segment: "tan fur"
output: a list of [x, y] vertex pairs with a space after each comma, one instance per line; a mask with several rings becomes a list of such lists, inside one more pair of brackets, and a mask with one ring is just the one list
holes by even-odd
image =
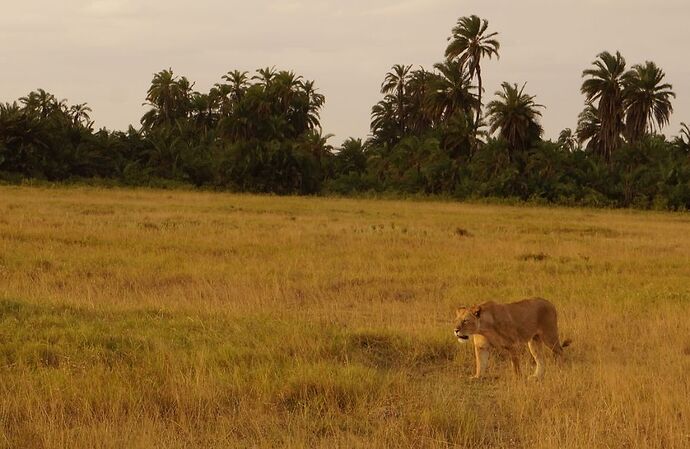
[[476, 366], [475, 378], [482, 378], [488, 359], [488, 352], [491, 347], [508, 353], [516, 373], [520, 375], [519, 349], [527, 344], [536, 364], [535, 373], [531, 376], [540, 379], [544, 376], [543, 345], [547, 346], [557, 357], [561, 356], [563, 347], [569, 346], [570, 341], [560, 344], [557, 322], [557, 313], [553, 304], [543, 298], [532, 298], [508, 304], [489, 302], [469, 308], [463, 307], [457, 310], [457, 323], [454, 331], [457, 338], [462, 341], [472, 336], [475, 348]]

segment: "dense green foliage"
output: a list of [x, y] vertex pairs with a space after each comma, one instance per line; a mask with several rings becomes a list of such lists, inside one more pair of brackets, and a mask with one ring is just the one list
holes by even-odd
[[207, 93], [195, 92], [186, 77], [176, 77], [170, 69], [155, 74], [146, 97], [150, 110], [143, 116], [140, 129], [129, 128], [127, 132], [94, 131], [85, 106], [71, 106], [42, 91], [33, 93], [15, 103], [3, 105], [0, 110], [0, 171], [7, 177], [18, 176], [60, 181], [72, 178], [110, 178], [133, 185], [156, 183], [164, 180], [252, 191], [286, 193], [314, 193], [320, 190], [323, 177], [321, 159], [330, 152], [320, 132], [319, 113], [325, 98], [315, 91], [314, 84], [290, 72], [277, 72], [272, 69], [262, 69], [250, 80], [247, 73], [231, 72]]
[[584, 111], [579, 116], [576, 130], [565, 129], [556, 141], [543, 141], [542, 110], [535, 97], [525, 92], [526, 85], [505, 81], [484, 110], [481, 59], [499, 56], [498, 33], [488, 31], [488, 21], [472, 16], [460, 18], [452, 31], [444, 60], [428, 70], [398, 63], [386, 74], [380, 90], [383, 97], [372, 109], [371, 134], [369, 140], [349, 139], [335, 150], [321, 130], [320, 115], [325, 100], [312, 83], [291, 72], [260, 68], [251, 79], [247, 72], [231, 71], [207, 93], [196, 92], [193, 83], [167, 69], [155, 74], [145, 100], [150, 109], [141, 119], [141, 126], [124, 131], [94, 130], [87, 104], [71, 106], [41, 89], [12, 103], [0, 104], [0, 179], [19, 181], [26, 178], [60, 181], [96, 178], [129, 185], [159, 185], [173, 182], [233, 190], [290, 194], [382, 192], [443, 195], [461, 198], [493, 197], [581, 205], [690, 209], [690, 132], [684, 124], [679, 137], [670, 142], [659, 131], [669, 123], [675, 95], [662, 70], [651, 61], [627, 69], [624, 56], [603, 51], [583, 74]]

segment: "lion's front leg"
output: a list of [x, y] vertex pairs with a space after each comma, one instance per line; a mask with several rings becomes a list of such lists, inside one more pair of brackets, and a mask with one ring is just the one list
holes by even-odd
[[475, 352], [476, 370], [475, 375], [471, 378], [477, 379], [481, 378], [485, 370], [488, 363], [489, 351], [489, 347], [488, 343], [485, 338], [479, 335], [475, 335], [474, 338]]

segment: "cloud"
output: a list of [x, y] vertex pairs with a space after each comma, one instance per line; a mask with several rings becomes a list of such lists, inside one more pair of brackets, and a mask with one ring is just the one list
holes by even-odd
[[138, 10], [138, 6], [129, 0], [97, 0], [88, 2], [82, 9], [82, 12], [87, 15], [106, 18], [135, 14]]
[[299, 12], [305, 9], [305, 4], [300, 1], [276, 1], [269, 4], [267, 8], [268, 12], [281, 13], [294, 13]]
[[367, 10], [364, 15], [386, 16], [404, 15], [432, 9], [442, 4], [451, 3], [444, 0], [406, 0], [404, 1], [396, 1], [386, 5]]

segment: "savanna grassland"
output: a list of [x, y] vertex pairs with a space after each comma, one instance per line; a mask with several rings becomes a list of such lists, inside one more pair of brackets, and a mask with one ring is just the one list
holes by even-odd
[[[116, 189], [0, 187], [0, 448], [222, 448], [227, 447], [360, 448], [688, 448], [690, 444], [690, 217], [686, 214], [479, 205], [458, 203], [257, 196], [194, 192]], [[574, 340], [561, 367], [550, 361], [543, 383], [514, 378], [507, 360], [492, 357], [489, 380], [469, 381], [474, 368], [471, 346], [458, 344], [452, 334], [455, 307], [491, 299], [505, 301], [536, 295], [551, 299], [559, 309], [562, 337]]]

